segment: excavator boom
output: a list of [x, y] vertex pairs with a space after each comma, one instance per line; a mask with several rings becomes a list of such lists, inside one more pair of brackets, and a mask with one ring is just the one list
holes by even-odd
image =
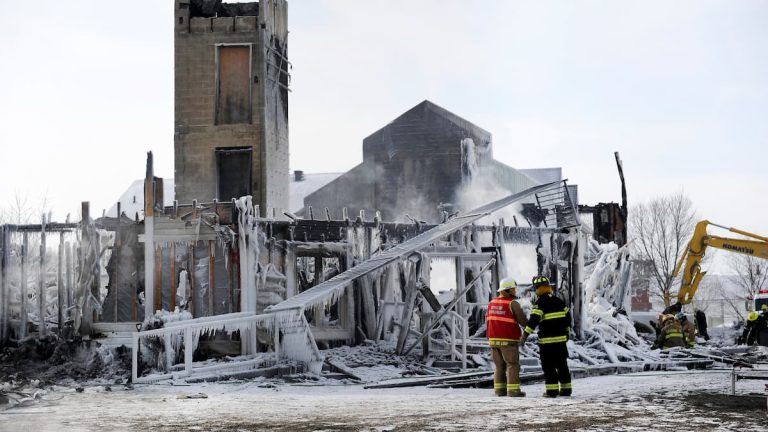
[[[712, 223], [705, 220], [697, 223], [692, 237], [685, 252], [681, 257], [676, 266], [673, 277], [681, 276], [681, 284], [678, 293], [678, 303], [683, 304], [688, 304], [692, 301], [701, 280], [707, 272], [701, 270], [700, 264], [703, 259], [707, 246], [768, 260], [768, 238], [741, 230]], [[752, 239], [737, 239], [714, 236], [707, 234], [707, 228], [709, 224], [743, 236], [749, 237]]]

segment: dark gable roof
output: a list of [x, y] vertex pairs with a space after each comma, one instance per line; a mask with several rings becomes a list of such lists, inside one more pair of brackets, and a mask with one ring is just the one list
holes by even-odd
[[463, 129], [468, 130], [477, 135], [486, 137], [490, 141], [491, 133], [468, 121], [428, 100], [424, 100], [378, 130], [366, 137], [366, 139], [375, 135], [394, 123], [405, 120], [420, 111], [431, 112]]

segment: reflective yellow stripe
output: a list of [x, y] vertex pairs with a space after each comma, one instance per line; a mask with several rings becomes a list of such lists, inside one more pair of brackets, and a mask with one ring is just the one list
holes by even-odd
[[529, 334], [533, 333], [534, 330], [530, 327], [526, 326], [524, 330], [525, 332]]
[[506, 387], [507, 390], [519, 390], [521, 387], [521, 385], [519, 384], [507, 384]]
[[542, 319], [542, 321], [547, 320], [559, 318], [565, 318], [566, 316], [566, 312], [552, 312], [554, 313], [549, 313], [544, 315]]
[[682, 333], [676, 332], [669, 332], [671, 333], [667, 333], [666, 336], [667, 339], [677, 337], [681, 337], [683, 336]]
[[511, 339], [491, 338], [493, 339], [489, 339], [489, 346], [498, 346], [515, 345], [519, 343], [521, 341], [518, 339]]
[[487, 321], [497, 321], [508, 322], [514, 324], [518, 322], [513, 318], [498, 317], [489, 315], [487, 318]]
[[543, 316], [543, 311], [539, 309], [534, 309], [531, 311], [531, 315], [536, 315]]
[[569, 383], [561, 383], [560, 386], [561, 389], [572, 389], [572, 385], [569, 381]]
[[503, 389], [505, 388], [505, 384], [503, 383], [494, 383], [494, 390], [499, 389]]
[[548, 390], [559, 390], [559, 385], [557, 384], [545, 384], [545, 389]]
[[555, 337], [540, 338], [539, 340], [539, 344], [546, 344], [551, 343], [566, 342], [567, 340], [567, 336], [557, 336]]

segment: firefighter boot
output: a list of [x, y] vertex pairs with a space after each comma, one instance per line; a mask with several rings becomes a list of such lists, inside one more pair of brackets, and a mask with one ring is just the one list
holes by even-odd
[[521, 391], [519, 383], [507, 383], [506, 388], [507, 396], [514, 397], [524, 397], [525, 393]]
[[559, 396], [571, 397], [572, 393], [572, 387], [571, 383], [561, 383], [560, 385]]
[[545, 384], [546, 391], [543, 396], [545, 397], [554, 398], [558, 396], [559, 394], [559, 387], [557, 383], [553, 384]]

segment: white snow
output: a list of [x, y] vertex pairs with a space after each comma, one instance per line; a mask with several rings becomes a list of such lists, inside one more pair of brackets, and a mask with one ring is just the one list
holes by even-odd
[[[122, 386], [113, 386], [109, 392], [101, 385], [86, 388], [82, 394], [63, 387], [40, 393], [37, 402], [0, 413], [0, 430], [69, 431], [135, 430], [160, 431], [193, 430], [264, 430], [309, 431], [353, 430], [357, 431], [430, 430], [453, 431], [546, 430], [602, 430], [621, 431], [654, 430], [764, 430], [767, 421], [766, 412], [722, 411], [686, 404], [688, 392], [697, 391], [725, 394], [730, 390], [730, 374], [726, 371], [651, 373], [584, 378], [574, 381], [574, 398], [546, 399], [542, 397], [543, 384], [523, 385], [528, 398], [493, 398], [491, 389], [436, 389], [423, 387], [365, 390], [359, 385], [340, 385], [332, 380], [303, 381], [295, 385], [278, 384], [262, 379], [249, 382], [233, 381], [214, 384], [136, 386], [135, 390], [126, 391]], [[752, 381], [738, 384], [738, 394], [762, 393], [763, 383]], [[207, 398], [189, 398], [190, 395], [205, 395]]]

